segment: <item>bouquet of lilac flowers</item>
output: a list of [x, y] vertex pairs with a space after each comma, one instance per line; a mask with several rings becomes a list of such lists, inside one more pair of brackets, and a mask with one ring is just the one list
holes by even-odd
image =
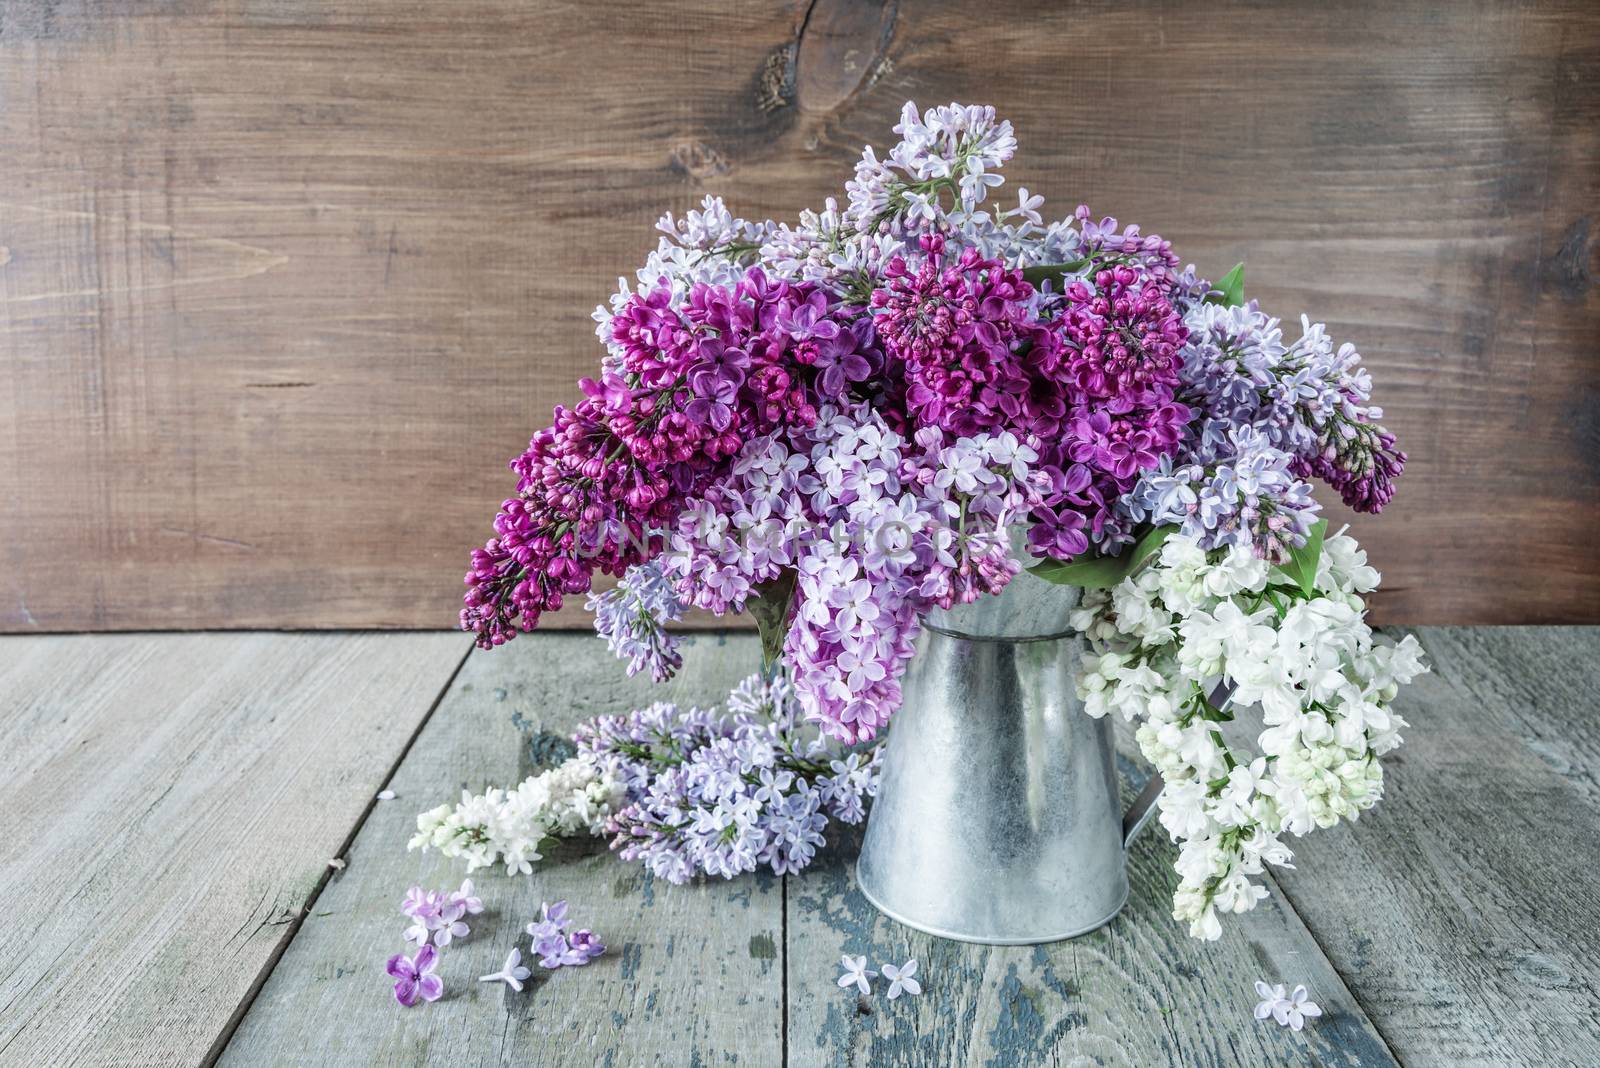
[[[1114, 579], [1155, 548], [1149, 538], [1175, 527], [1205, 552], [1240, 546], [1275, 564], [1305, 548], [1317, 514], [1308, 479], [1324, 480], [1353, 508], [1378, 512], [1406, 461], [1381, 423], [1359, 355], [1305, 319], [1298, 339], [1243, 297], [1240, 268], [1213, 284], [1181, 265], [1168, 242], [1084, 209], [1050, 222], [1025, 188], [1010, 209], [990, 205], [1017, 140], [991, 108], [953, 105], [921, 112], [907, 104], [887, 155], [866, 148], [845, 195], [791, 224], [737, 219], [715, 197], [681, 219], [664, 218], [659, 248], [595, 317], [604, 352], [598, 373], [511, 464], [520, 479], [485, 545], [473, 552], [461, 622], [486, 647], [502, 644], [590, 586], [597, 571], [622, 578], [621, 588], [594, 598], [601, 630], [632, 668], [664, 677], [677, 661], [665, 623], [688, 606], [755, 616], [770, 660], [785, 662], [801, 712], [846, 743], [872, 739], [900, 703], [900, 682], [924, 613], [999, 592], [1021, 570], [1007, 531], [1019, 525], [1044, 577], [1077, 582], [1108, 561]], [[779, 847], [747, 841], [737, 820], [684, 831], [669, 800], [643, 801], [619, 824], [639, 851], [661, 850], [661, 871], [742, 867], [771, 847], [775, 868], [808, 838], [798, 807]], [[698, 749], [712, 766], [742, 739], [722, 736]], [[594, 752], [624, 753], [627, 731], [590, 738]], [[695, 834], [729, 847], [705, 852], [682, 844]], [[723, 772], [684, 764], [683, 776]]]

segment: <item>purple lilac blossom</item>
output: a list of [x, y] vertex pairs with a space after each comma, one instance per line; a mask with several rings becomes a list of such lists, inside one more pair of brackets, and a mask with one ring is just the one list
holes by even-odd
[[625, 859], [642, 861], [654, 874], [676, 884], [701, 874], [730, 878], [764, 865], [779, 874], [798, 872], [810, 864], [831, 820], [856, 824], [864, 815], [866, 799], [877, 792], [877, 753], [844, 753], [803, 726], [791, 686], [781, 677], [768, 681], [754, 675], [730, 695], [728, 715], [660, 704], [620, 717], [602, 717], [581, 726], [575, 736], [580, 749], [628, 783], [627, 804], [611, 818], [612, 847]]
[[678, 639], [666, 630], [667, 624], [682, 619], [683, 608], [657, 562], [649, 561], [629, 568], [615, 589], [591, 595], [586, 607], [595, 613], [594, 627], [617, 657], [628, 661], [627, 674], [631, 676], [648, 667], [653, 681], [660, 682], [671, 676], [682, 664], [681, 654], [677, 651]]
[[389, 958], [386, 964], [386, 973], [396, 980], [394, 987], [394, 999], [404, 1007], [412, 1007], [420, 1000], [431, 1002], [439, 999], [443, 993], [443, 983], [441, 978], [433, 973], [439, 958], [438, 950], [433, 945], [423, 945], [411, 959], [402, 954], [397, 954]]
[[815, 425], [750, 441], [733, 465], [732, 477], [688, 505], [662, 559], [681, 596], [692, 605], [718, 613], [741, 609], [754, 589], [788, 570], [797, 575], [785, 653], [802, 711], [843, 741], [870, 740], [900, 702], [899, 680], [912, 653], [922, 612], [969, 601], [1002, 588], [1018, 570], [1004, 531], [1040, 498], [1030, 467], [1037, 455], [1008, 432], [953, 440], [930, 426], [908, 442], [865, 406], [846, 410], [824, 409]]
[[1209, 464], [1187, 464], [1174, 467], [1168, 460], [1156, 471], [1147, 473], [1123, 504], [1135, 520], [1157, 526], [1174, 525], [1209, 548], [1239, 544], [1249, 546], [1266, 559], [1281, 562], [1290, 547], [1302, 544], [1319, 510], [1308, 485], [1291, 472], [1292, 457], [1272, 445], [1264, 434], [1247, 425], [1230, 430], [1224, 457]]
[[1236, 543], [1252, 544], [1260, 555], [1278, 560], [1288, 546], [1301, 544], [1317, 510], [1307, 478], [1315, 475], [1337, 490], [1347, 505], [1363, 511], [1379, 511], [1393, 495], [1393, 482], [1406, 461], [1381, 423], [1382, 410], [1369, 404], [1371, 381], [1352, 345], [1335, 350], [1323, 327], [1302, 318], [1302, 338], [1286, 346], [1279, 321], [1262, 313], [1254, 302], [1236, 308], [1196, 302], [1185, 313], [1191, 341], [1184, 347], [1181, 399], [1195, 411], [1176, 456], [1143, 475], [1140, 484], [1118, 502], [1118, 513], [1131, 522], [1176, 523], [1207, 548]]
[[536, 626], [543, 612], [559, 609], [566, 596], [587, 592], [595, 571], [619, 575], [658, 551], [657, 532], [672, 525], [688, 493], [717, 483], [748, 437], [814, 421], [819, 380], [851, 382], [873, 345], [872, 330], [857, 325], [865, 309], [850, 309], [810, 286], [788, 284], [751, 267], [733, 287], [695, 282], [680, 299], [666, 282], [626, 299], [609, 320], [614, 358], [598, 380], [582, 380], [584, 399], [572, 408], [557, 407], [553, 426], [537, 434], [511, 466], [519, 475], [518, 496], [503, 502], [493, 538], [472, 554], [461, 624], [488, 648]]
[[903, 255], [892, 257], [883, 270], [884, 287], [873, 291], [872, 302], [887, 355], [905, 366], [907, 422], [963, 436], [1007, 428], [1029, 398], [1030, 375], [1019, 348], [1024, 340], [1035, 346], [1046, 332], [1035, 323], [1027, 305], [1034, 291], [1018, 271], [1008, 271], [969, 246], [947, 266], [944, 236], [932, 233], [920, 239], [921, 265], [911, 266]]
[[542, 967], [549, 969], [585, 965], [605, 952], [605, 945], [588, 929], [581, 929], [568, 933], [568, 905], [566, 901], [558, 901], [553, 905], [546, 903], [542, 905], [540, 919], [527, 925], [526, 929], [531, 938], [533, 951]]

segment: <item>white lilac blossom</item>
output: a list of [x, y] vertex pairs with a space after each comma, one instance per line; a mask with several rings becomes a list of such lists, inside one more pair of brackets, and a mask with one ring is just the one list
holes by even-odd
[[[1341, 533], [1325, 541], [1310, 595], [1242, 544], [1208, 551], [1197, 538], [1177, 533], [1166, 540], [1152, 563], [1109, 590], [1088, 590], [1072, 624], [1089, 635], [1093, 646], [1077, 682], [1089, 715], [1116, 713], [1137, 724], [1136, 742], [1168, 783], [1160, 801], [1160, 821], [1180, 848], [1174, 914], [1197, 937], [1214, 940], [1221, 934], [1220, 914], [1250, 911], [1267, 893], [1257, 880], [1267, 865], [1290, 866], [1293, 854], [1280, 835], [1298, 836], [1357, 817], [1381, 798], [1384, 778], [1378, 758], [1399, 745], [1405, 722], [1391, 707], [1399, 687], [1427, 670], [1415, 637], [1379, 644], [1365, 622], [1362, 595], [1376, 588], [1379, 577], [1353, 539]], [[1252, 747], [1223, 735], [1237, 708], [1259, 706], [1263, 726]], [[1232, 705], [1214, 698], [1232, 688]]]
[[628, 661], [627, 673], [631, 676], [648, 667], [654, 681], [660, 682], [671, 676], [682, 664], [682, 657], [677, 651], [677, 639], [666, 630], [666, 624], [682, 619], [683, 607], [656, 561], [630, 567], [614, 590], [591, 594], [586, 607], [595, 613], [594, 628], [606, 640], [613, 654]]
[[839, 958], [843, 972], [837, 980], [838, 986], [844, 989], [856, 988], [860, 994], [866, 995], [871, 993], [871, 979], [879, 974], [875, 971], [866, 968], [866, 955], [853, 957], [845, 955]]
[[480, 982], [503, 982], [513, 990], [519, 992], [523, 991], [523, 983], [531, 974], [531, 970], [521, 964], [521, 952], [519, 948], [513, 946], [499, 971], [478, 977]]
[[730, 715], [660, 703], [622, 717], [602, 717], [579, 728], [576, 738], [580, 751], [626, 784], [627, 800], [607, 821], [612, 846], [625, 859], [641, 860], [654, 874], [675, 884], [700, 874], [730, 878], [764, 865], [777, 874], [796, 873], [810, 864], [830, 822], [857, 823], [864, 817], [866, 799], [876, 793], [879, 767], [877, 752], [846, 752], [800, 722], [799, 707], [786, 680], [751, 677], [736, 690], [728, 702]]
[[891, 981], [886, 995], [889, 1000], [895, 1000], [904, 993], [918, 996], [921, 992], [921, 985], [915, 977], [918, 967], [918, 962], [914, 957], [901, 966], [886, 963], [881, 966], [883, 977]]
[[538, 848], [544, 839], [601, 833], [609, 816], [623, 801], [623, 782], [591, 760], [580, 756], [527, 779], [509, 792], [496, 787], [476, 796], [465, 790], [458, 805], [444, 804], [417, 816], [417, 832], [408, 845], [408, 849], [437, 849], [446, 856], [465, 859], [468, 871], [503, 863], [508, 874], [528, 874], [541, 855]]
[[1297, 1032], [1302, 1030], [1306, 1019], [1321, 1017], [1322, 1011], [1318, 1004], [1309, 1000], [1308, 991], [1304, 985], [1298, 985], [1287, 995], [1283, 983], [1271, 986], [1258, 979], [1254, 985], [1258, 996], [1262, 999], [1254, 1008], [1254, 1018], [1259, 1021], [1272, 1017], [1280, 1026], [1286, 1026]]

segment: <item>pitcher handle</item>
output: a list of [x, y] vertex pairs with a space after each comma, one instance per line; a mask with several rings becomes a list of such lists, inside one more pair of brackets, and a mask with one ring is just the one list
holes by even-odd
[[1157, 810], [1157, 802], [1165, 786], [1162, 776], [1157, 772], [1152, 772], [1151, 776], [1124, 816], [1123, 825], [1123, 848], [1127, 849], [1154, 815]]

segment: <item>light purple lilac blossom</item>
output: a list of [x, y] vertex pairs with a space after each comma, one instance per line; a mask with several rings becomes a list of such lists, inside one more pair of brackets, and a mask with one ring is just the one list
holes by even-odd
[[883, 977], [891, 981], [886, 995], [890, 1001], [898, 999], [902, 994], [920, 995], [922, 989], [919, 981], [915, 978], [918, 968], [918, 962], [914, 957], [899, 967], [889, 963], [881, 965]]
[[1360, 511], [1378, 512], [1390, 499], [1406, 458], [1380, 423], [1382, 410], [1370, 404], [1371, 379], [1351, 344], [1335, 349], [1323, 326], [1302, 317], [1302, 337], [1286, 346], [1279, 321], [1262, 313], [1253, 301], [1237, 308], [1197, 302], [1186, 313], [1190, 342], [1185, 347], [1180, 399], [1198, 414], [1187, 426], [1178, 454], [1148, 470], [1117, 508], [1131, 523], [1176, 524], [1207, 548], [1247, 543], [1268, 559], [1281, 559], [1285, 547], [1300, 544], [1318, 512], [1307, 478], [1317, 476], [1337, 490], [1346, 504]]
[[1285, 1026], [1297, 1032], [1303, 1029], [1306, 1020], [1320, 1017], [1322, 1013], [1321, 1007], [1310, 999], [1305, 985], [1296, 985], [1292, 992], [1287, 992], [1284, 984], [1269, 985], [1258, 979], [1254, 985], [1258, 996], [1262, 999], [1254, 1008], [1253, 1017], [1259, 1021], [1272, 1018], [1281, 1026]]
[[831, 819], [853, 824], [864, 818], [866, 799], [877, 793], [877, 753], [844, 753], [800, 724], [798, 705], [787, 682], [752, 677], [735, 690], [728, 701], [729, 715], [659, 703], [622, 717], [602, 717], [580, 727], [575, 737], [580, 749], [626, 782], [629, 802], [609, 820], [612, 845], [624, 859], [641, 860], [651, 872], [673, 883], [684, 883], [697, 873], [729, 878], [765, 865], [778, 874], [798, 872], [810, 863]]
[[1004, 532], [1040, 495], [1029, 467], [1037, 455], [1008, 432], [954, 440], [936, 428], [925, 428], [909, 442], [866, 407], [842, 410], [824, 407], [815, 426], [757, 438], [742, 450], [727, 481], [688, 503], [662, 561], [695, 606], [717, 612], [742, 609], [756, 587], [792, 570], [797, 576], [795, 602], [784, 650], [802, 711], [845, 741], [870, 740], [900, 701], [899, 680], [919, 630], [918, 616], [932, 607], [967, 602], [1003, 587], [1018, 570]]
[[615, 589], [591, 595], [586, 607], [595, 613], [594, 627], [617, 657], [628, 661], [627, 673], [631, 676], [647, 668], [655, 682], [665, 681], [683, 664], [677, 640], [665, 627], [682, 618], [683, 608], [657, 562], [651, 561], [629, 568]]
[[632, 670], [665, 677], [678, 663], [667, 625], [688, 605], [718, 613], [746, 611], [751, 595], [793, 591], [775, 612], [788, 627], [782, 651], [802, 713], [846, 743], [874, 737], [900, 702], [899, 684], [923, 611], [1000, 591], [1019, 569], [1003, 527], [1025, 522], [1032, 554], [1060, 559], [1119, 552], [1152, 524], [1177, 524], [1208, 548], [1243, 543], [1273, 561], [1303, 542], [1316, 511], [1308, 479], [1323, 479], [1357, 510], [1380, 511], [1406, 461], [1383, 425], [1358, 353], [1306, 320], [1293, 344], [1254, 304], [1230, 308], [1161, 238], [1083, 208], [1048, 222], [1038, 196], [1000, 197], [1001, 170], [1017, 149], [1013, 128], [990, 108], [953, 104], [921, 111], [907, 103], [888, 152], [866, 148], [843, 194], [790, 224], [739, 220], [715, 197], [679, 219], [663, 218], [657, 248], [595, 318], [605, 353], [576, 406], [560, 408], [511, 465], [520, 478], [483, 547], [473, 552], [461, 622], [486, 647], [506, 642], [606, 574], [623, 577], [619, 589], [591, 598], [600, 631]]
[[401, 905], [401, 912], [414, 921], [405, 933], [406, 940], [422, 946], [431, 940], [438, 947], [448, 946], [453, 940], [466, 937], [471, 931], [464, 919], [465, 915], [482, 913], [484, 907], [480, 898], [476, 896], [472, 881], [468, 879], [464, 881], [459, 889], [451, 892], [431, 891], [415, 886], [408, 891]]
[[568, 905], [564, 900], [551, 905], [547, 903], [542, 905], [540, 919], [527, 925], [527, 931], [531, 938], [533, 951], [542, 967], [549, 969], [585, 965], [605, 952], [605, 947], [591, 931], [584, 928], [569, 932]]

